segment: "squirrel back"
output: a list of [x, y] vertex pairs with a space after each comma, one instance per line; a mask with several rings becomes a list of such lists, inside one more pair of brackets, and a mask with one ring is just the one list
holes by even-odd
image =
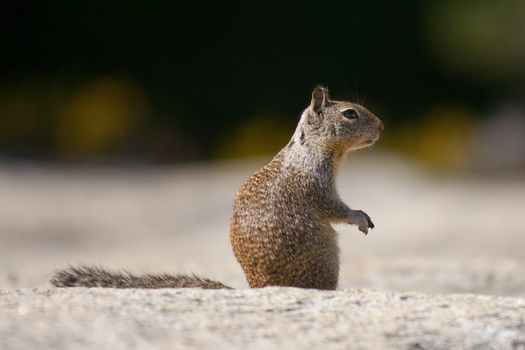
[[[365, 235], [374, 225], [369, 216], [361, 210], [352, 210], [340, 199], [335, 186], [335, 178], [338, 168], [349, 151], [371, 146], [378, 138], [384, 128], [382, 122], [364, 107], [348, 102], [331, 100], [327, 88], [315, 87], [310, 104], [303, 112], [297, 128], [290, 141], [269, 163], [246, 180], [235, 197], [230, 228], [230, 238], [234, 254], [241, 266], [251, 287], [280, 286], [325, 289], [335, 289], [338, 283], [339, 263], [339, 251], [336, 233], [330, 224], [335, 223], [355, 224]], [[134, 275], [128, 272], [111, 272], [99, 267], [79, 266], [58, 271], [51, 280], [52, 285], [59, 287], [168, 288], [190, 287], [211, 288], [231, 288], [221, 283], [196, 276], [163, 274]]]

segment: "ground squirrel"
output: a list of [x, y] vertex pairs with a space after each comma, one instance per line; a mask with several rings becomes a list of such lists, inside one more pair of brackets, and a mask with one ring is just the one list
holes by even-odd
[[[231, 220], [230, 237], [234, 254], [244, 271], [250, 287], [283, 286], [324, 289], [333, 289], [337, 287], [339, 267], [339, 251], [336, 234], [331, 223], [342, 223], [355, 224], [365, 234], [375, 225], [364, 211], [350, 209], [340, 198], [335, 187], [335, 178], [338, 168], [348, 152], [372, 145], [379, 137], [383, 129], [383, 123], [364, 107], [348, 102], [331, 100], [327, 88], [315, 87], [310, 104], [303, 112], [295, 132], [287, 145], [265, 166], [243, 183], [235, 198]], [[127, 272], [111, 272], [98, 267], [80, 266], [58, 271], [50, 282], [57, 287], [81, 286], [92, 287], [138, 288], [173, 288], [182, 287], [229, 288], [221, 283], [196, 276], [162, 274], [137, 276]]]

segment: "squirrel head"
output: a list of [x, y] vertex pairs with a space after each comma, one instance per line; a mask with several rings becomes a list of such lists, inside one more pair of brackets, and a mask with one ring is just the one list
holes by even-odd
[[383, 124], [376, 116], [364, 107], [360, 105], [345, 101], [339, 101], [331, 100], [328, 89], [318, 85], [313, 91], [310, 105], [307, 107], [303, 113], [296, 132], [296, 135], [301, 143], [320, 144], [324, 146], [342, 151], [353, 150], [367, 147], [376, 142], [383, 130]]

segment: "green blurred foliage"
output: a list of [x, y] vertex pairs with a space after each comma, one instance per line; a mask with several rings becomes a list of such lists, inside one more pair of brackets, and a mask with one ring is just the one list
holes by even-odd
[[56, 123], [56, 144], [58, 152], [77, 155], [86, 155], [106, 152], [110, 151], [130, 133], [138, 125], [145, 112], [146, 104], [144, 94], [137, 84], [129, 80], [110, 78], [103, 78], [86, 84], [77, 89], [58, 109]]
[[452, 170], [457, 171], [464, 170], [469, 164], [471, 153], [472, 135], [474, 128], [475, 115], [459, 106], [439, 105], [433, 107], [415, 123], [406, 123], [386, 136], [385, 146], [398, 150], [428, 165], [437, 170], [446, 171]]
[[137, 129], [146, 113], [147, 105], [145, 94], [136, 81], [123, 77], [104, 77], [81, 82], [73, 86], [67, 86], [61, 81], [56, 82], [31, 80], [10, 88], [0, 89], [0, 114], [2, 118], [0, 125], [0, 143], [4, 148], [31, 152], [31, 148], [46, 148], [51, 156], [82, 158], [113, 151], [118, 148], [120, 143], [125, 142], [126, 137]]
[[432, 51], [436, 53], [439, 60], [455, 72], [486, 83], [525, 83], [525, 1], [521, 0], [494, 1], [488, 0], [465, 0], [459, 1], [447, 0], [435, 3], [427, 8], [426, 23]]
[[315, 5], [238, 3], [164, 3], [131, 1], [124, 3], [111, 1], [71, 2], [64, 1], [12, 3], [0, 25], [4, 52], [0, 68], [0, 155], [67, 160], [83, 160], [109, 156], [145, 160], [175, 161], [244, 156], [275, 152], [287, 142], [302, 110], [308, 104], [312, 87], [319, 83], [327, 85], [335, 98], [355, 100], [354, 95], [366, 96], [365, 103], [386, 122], [385, 140], [378, 146], [400, 150], [441, 168], [460, 169], [468, 163], [468, 137], [484, 113], [501, 99], [525, 97], [525, 2], [518, 0], [500, 1], [449, 0], [392, 2], [383, 0], [372, 2], [347, 2]]
[[261, 114], [238, 125], [223, 139], [218, 142], [217, 149], [215, 156], [219, 158], [228, 158], [247, 157], [277, 153], [290, 139], [295, 126], [287, 121], [284, 117], [277, 117], [271, 114]]

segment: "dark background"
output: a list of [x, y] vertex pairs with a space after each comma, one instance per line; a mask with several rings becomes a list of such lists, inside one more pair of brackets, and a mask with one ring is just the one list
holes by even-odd
[[[456, 167], [474, 156], [469, 150], [485, 140], [487, 131], [510, 110], [517, 111], [506, 130], [523, 130], [523, 105], [525, 71], [525, 1], [449, 1], [350, 1], [338, 3], [295, 4], [291, 3], [153, 2], [70, 1], [20, 2], [2, 12], [2, 47], [0, 91], [0, 154], [7, 158], [76, 161], [111, 159], [171, 162], [242, 156], [272, 152], [286, 142], [303, 108], [308, 104], [312, 88], [317, 84], [328, 86], [335, 98], [361, 101], [386, 122], [386, 134], [380, 147], [402, 151], [447, 167]], [[460, 147], [466, 155], [455, 163], [441, 160], [439, 141], [450, 137], [453, 148]], [[502, 152], [517, 154], [509, 166], [521, 168], [525, 154], [517, 132], [518, 146], [501, 145]]]

